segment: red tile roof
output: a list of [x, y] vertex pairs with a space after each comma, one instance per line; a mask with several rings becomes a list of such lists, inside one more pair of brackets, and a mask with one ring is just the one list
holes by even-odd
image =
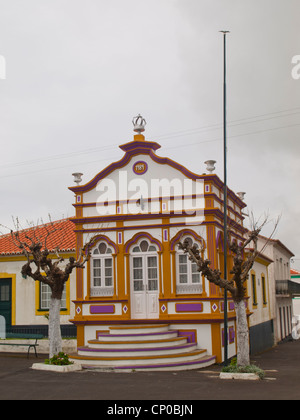
[[[26, 241], [28, 244], [28, 239], [25, 238], [25, 234], [30, 237], [32, 236], [34, 231], [36, 236], [40, 241], [44, 241], [47, 234], [47, 230], [50, 231], [54, 228], [59, 229], [54, 232], [48, 236], [47, 241], [47, 247], [49, 251], [54, 251], [54, 249], [58, 247], [60, 251], [75, 251], [76, 245], [76, 236], [74, 232], [74, 224], [68, 219], [65, 219], [53, 222], [51, 227], [51, 223], [45, 224], [19, 231], [21, 241]], [[0, 255], [15, 255], [22, 254], [22, 251], [14, 243], [11, 237], [10, 233], [0, 237]]]

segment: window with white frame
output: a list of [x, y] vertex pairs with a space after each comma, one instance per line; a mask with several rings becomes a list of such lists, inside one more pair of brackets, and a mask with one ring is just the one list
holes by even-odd
[[113, 257], [112, 255], [113, 251], [112, 247], [105, 242], [100, 242], [95, 248], [92, 252], [91, 265], [91, 296], [112, 296], [114, 293], [114, 287], [113, 264]]
[[[49, 310], [52, 292], [50, 286], [47, 284], [40, 282], [40, 310]], [[64, 287], [64, 288], [61, 301], [61, 309], [65, 309], [66, 307], [66, 287]]]
[[136, 292], [144, 290], [153, 291], [158, 291], [158, 259], [156, 246], [150, 244], [147, 240], [143, 239], [140, 243], [134, 246], [132, 250], [132, 262], [133, 284], [134, 291]]
[[[202, 293], [202, 286], [201, 275], [197, 268], [197, 264], [189, 260], [188, 254], [186, 254], [181, 250], [177, 250], [177, 277], [176, 292], [179, 294], [187, 294], [191, 293], [193, 294]], [[190, 246], [196, 245], [199, 249], [199, 245], [192, 237], [188, 236], [183, 239], [189, 241]]]

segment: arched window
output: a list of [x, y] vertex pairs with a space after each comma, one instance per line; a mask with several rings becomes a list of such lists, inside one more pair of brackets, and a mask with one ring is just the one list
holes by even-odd
[[114, 293], [114, 281], [113, 258], [112, 254], [114, 249], [105, 242], [99, 242], [96, 246], [92, 251], [91, 266], [91, 296], [112, 296]]
[[[202, 293], [202, 286], [201, 275], [197, 269], [197, 264], [189, 260], [189, 256], [181, 250], [177, 250], [177, 277], [176, 292], [179, 294], [187, 294], [191, 293], [195, 294], [198, 293]], [[181, 240], [188, 240], [190, 245], [191, 246], [196, 245], [197, 248], [199, 245], [192, 236], [187, 236]]]

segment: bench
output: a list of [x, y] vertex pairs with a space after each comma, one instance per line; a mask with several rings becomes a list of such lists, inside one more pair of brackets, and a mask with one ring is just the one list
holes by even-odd
[[28, 339], [35, 340], [35, 342], [33, 343], [13, 343], [9, 341], [11, 340], [6, 340], [9, 342], [0, 342], [0, 347], [1, 345], [18, 346], [24, 346], [28, 347], [27, 358], [29, 357], [29, 353], [31, 348], [33, 348], [35, 353], [36, 358], [37, 357], [37, 353], [36, 348], [38, 345], [37, 343], [38, 339], [42, 339], [44, 336], [41, 334], [36, 334], [16, 333], [7, 333], [6, 338], [23, 339]]

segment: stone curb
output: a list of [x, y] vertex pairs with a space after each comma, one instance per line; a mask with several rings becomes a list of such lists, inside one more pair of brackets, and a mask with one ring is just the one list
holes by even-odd
[[76, 364], [76, 363], [69, 365], [51, 365], [43, 363], [35, 363], [32, 365], [32, 369], [37, 370], [44, 370], [58, 372], [63, 373], [77, 371], [82, 370], [82, 368], [80, 364]]
[[219, 376], [220, 379], [231, 379], [250, 380], [258, 380], [260, 379], [259, 376], [254, 373], [235, 373], [225, 372], [221, 372]]

